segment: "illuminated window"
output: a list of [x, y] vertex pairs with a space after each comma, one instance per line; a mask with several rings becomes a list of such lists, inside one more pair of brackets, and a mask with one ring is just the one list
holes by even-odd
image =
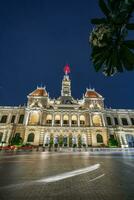
[[85, 117], [86, 116], [82, 115], [80, 117], [80, 124], [83, 125], [85, 124]]
[[48, 124], [52, 124], [52, 115], [50, 114], [48, 114], [46, 118], [46, 123]]
[[60, 115], [55, 115], [55, 124], [60, 124], [60, 119], [61, 119]]
[[102, 124], [101, 117], [98, 115], [94, 115], [92, 119], [93, 121], [93, 125], [96, 126], [102, 126]]
[[69, 124], [69, 119], [68, 115], [64, 115], [63, 118], [63, 124]]
[[38, 112], [32, 112], [30, 115], [29, 124], [33, 124], [32, 125], [40, 123], [39, 122], [40, 116]]
[[72, 125], [78, 124], [77, 123], [77, 116], [76, 115], [72, 115], [72, 119], [71, 117], [72, 121]]

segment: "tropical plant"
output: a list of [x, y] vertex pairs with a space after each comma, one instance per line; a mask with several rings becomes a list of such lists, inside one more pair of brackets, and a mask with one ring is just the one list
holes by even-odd
[[22, 145], [23, 140], [22, 139], [19, 135], [16, 135], [16, 136], [12, 138], [11, 143], [11, 145]]
[[62, 147], [63, 143], [63, 137], [64, 136], [60, 135], [59, 140], [59, 146]]
[[53, 145], [53, 135], [51, 133], [50, 138], [49, 147], [52, 147]]
[[89, 38], [92, 50], [91, 59], [93, 63], [94, 67], [97, 72], [101, 70], [102, 70], [105, 75], [108, 76], [114, 75], [115, 73], [122, 72], [125, 70], [134, 70], [134, 40], [127, 40], [127, 35], [128, 37], [129, 30], [134, 30], [134, 23], [131, 23], [132, 16], [134, 9], [134, 0], [99, 0], [99, 6], [101, 10], [105, 16], [104, 18], [95, 18], [91, 20], [91, 23], [95, 25], [95, 26], [92, 31]]
[[69, 135], [69, 147], [72, 147], [72, 135]]
[[81, 148], [82, 143], [81, 139], [81, 135], [78, 135], [78, 147]]
[[108, 142], [109, 147], [118, 147], [118, 143], [116, 139], [112, 138], [110, 138]]

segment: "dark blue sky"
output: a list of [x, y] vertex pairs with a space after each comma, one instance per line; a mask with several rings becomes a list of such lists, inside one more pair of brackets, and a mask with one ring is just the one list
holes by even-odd
[[78, 0], [16, 0], [0, 0], [0, 105], [17, 105], [26, 103], [27, 99], [26, 96], [40, 84], [46, 85], [47, 90], [51, 97], [57, 97], [60, 95], [62, 76], [63, 78], [63, 68], [66, 63], [69, 63], [71, 67], [72, 95], [76, 98], [81, 98], [87, 87], [94, 87], [99, 93], [105, 97], [105, 103], [107, 107], [118, 108], [134, 108], [134, 72], [131, 72], [117, 75], [111, 78], [107, 78], [103, 74], [95, 72], [90, 61], [90, 55], [91, 51], [88, 40], [90, 31], [93, 29], [89, 19], [96, 17], [100, 17], [101, 13], [96, 0], [86, 0], [82, 1]]

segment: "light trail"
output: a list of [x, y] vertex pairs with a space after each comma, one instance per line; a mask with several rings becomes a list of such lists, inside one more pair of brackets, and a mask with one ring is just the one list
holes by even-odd
[[76, 170], [68, 172], [63, 173], [58, 175], [48, 177], [43, 179], [32, 181], [26, 182], [15, 184], [13, 184], [5, 186], [0, 187], [0, 191], [2, 189], [19, 189], [23, 187], [26, 187], [32, 185], [36, 183], [43, 183], [45, 184], [54, 182], [58, 181], [72, 177], [87, 173], [98, 169], [100, 166], [100, 164], [94, 164], [94, 165], [84, 168], [83, 168]]

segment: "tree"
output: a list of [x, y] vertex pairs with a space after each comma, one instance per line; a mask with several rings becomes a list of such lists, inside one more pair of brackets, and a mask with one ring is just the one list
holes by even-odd
[[118, 147], [118, 143], [116, 139], [112, 138], [110, 138], [108, 143], [109, 147]]
[[51, 133], [50, 138], [49, 147], [51, 148], [53, 145], [53, 135]]
[[63, 143], [63, 137], [64, 136], [60, 135], [59, 140], [59, 146], [62, 147]]
[[134, 30], [134, 23], [131, 23], [132, 16], [134, 9], [134, 0], [99, 0], [99, 6], [104, 15], [105, 15], [104, 18], [96, 18], [91, 20], [91, 23], [95, 25], [95, 26], [90, 35], [90, 42], [92, 50], [91, 59], [93, 63], [94, 67], [97, 72], [101, 70], [102, 70], [105, 75], [108, 76], [114, 75], [115, 73], [122, 72], [125, 70], [130, 71], [130, 70], [134, 70], [134, 40], [127, 40], [127, 37], [130, 30]]
[[11, 145], [21, 145], [22, 143], [22, 138], [18, 135], [16, 135], [16, 136], [12, 138], [11, 143]]
[[72, 147], [72, 135], [69, 135], [69, 147]]
[[78, 147], [81, 148], [82, 143], [81, 139], [81, 135], [78, 135]]

